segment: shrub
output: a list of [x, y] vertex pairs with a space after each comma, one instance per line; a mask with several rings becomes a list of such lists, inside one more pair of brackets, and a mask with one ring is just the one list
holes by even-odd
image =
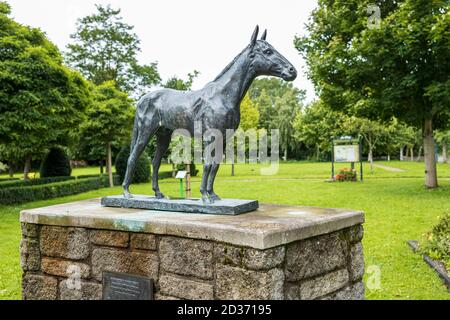
[[76, 178], [74, 177], [53, 177], [49, 178], [45, 178], [26, 180], [18, 180], [8, 181], [0, 183], [0, 189], [31, 186], [38, 185], [42, 185], [70, 180], [74, 180]]
[[[0, 204], [8, 205], [49, 199], [83, 193], [89, 191], [107, 187], [109, 186], [108, 179], [103, 177], [101, 178], [96, 178], [84, 179], [60, 182], [48, 184], [22, 187], [16, 187], [4, 189], [0, 189]], [[118, 176], [114, 178], [118, 181]]]
[[448, 271], [450, 268], [450, 213], [447, 213], [441, 218], [439, 223], [434, 227], [432, 231], [426, 234], [423, 240], [420, 244], [420, 253], [426, 255], [435, 260], [441, 261], [445, 265]]
[[[136, 169], [132, 179], [132, 183], [146, 183], [150, 181], [150, 177], [151, 173], [150, 168], [151, 165], [145, 151], [139, 159], [137, 163]], [[130, 153], [130, 147], [125, 145], [121, 150], [117, 156], [115, 164], [117, 173], [120, 177], [120, 184], [122, 183], [126, 172], [128, 160]]]
[[42, 163], [40, 171], [40, 178], [55, 177], [70, 176], [72, 170], [70, 164], [70, 160], [66, 154], [63, 149], [55, 147], [53, 149], [52, 147]]
[[17, 181], [21, 179], [18, 178], [0, 178], [0, 184], [5, 183], [3, 182]]
[[342, 182], [347, 181], [356, 182], [357, 180], [357, 174], [355, 169], [350, 169], [344, 168], [339, 171], [339, 174], [338, 174], [333, 178], [337, 181]]

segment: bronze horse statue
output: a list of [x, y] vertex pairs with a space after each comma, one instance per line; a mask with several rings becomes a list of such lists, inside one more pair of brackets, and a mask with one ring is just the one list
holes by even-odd
[[[153, 189], [157, 199], [164, 199], [159, 187], [158, 178], [161, 161], [168, 149], [172, 138], [172, 133], [178, 129], [187, 130], [193, 137], [195, 121], [201, 123], [203, 130], [215, 129], [223, 133], [223, 138], [227, 129], [237, 130], [240, 124], [240, 105], [254, 79], [263, 75], [279, 77], [287, 81], [294, 81], [297, 76], [297, 72], [293, 65], [266, 41], [267, 29], [263, 34], [260, 40], [258, 40], [259, 27], [257, 26], [252, 36], [250, 44], [229, 64], [215, 80], [198, 91], [186, 92], [167, 89], [157, 91], [147, 94], [138, 102], [131, 146], [131, 150], [126, 173], [123, 184], [124, 198], [132, 198], [129, 188], [136, 166], [137, 161], [153, 136], [156, 135], [157, 141], [157, 146], [153, 161]], [[214, 191], [214, 183], [220, 164], [206, 159], [204, 169], [201, 187], [201, 192], [204, 203], [213, 203], [221, 199]], [[204, 146], [206, 147], [213, 141], [204, 141]]]

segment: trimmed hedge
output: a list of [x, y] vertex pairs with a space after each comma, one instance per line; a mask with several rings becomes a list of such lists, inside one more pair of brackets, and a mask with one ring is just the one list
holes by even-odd
[[[93, 190], [104, 188], [109, 186], [108, 179], [103, 177], [101, 178], [79, 179], [76, 180], [60, 182], [43, 185], [39, 185], [23, 187], [17, 187], [4, 189], [0, 189], [0, 204], [6, 205], [17, 204], [41, 200], [45, 200], [65, 196], [78, 194]], [[119, 180], [117, 176], [115, 177], [115, 184]]]
[[43, 185], [53, 183], [61, 182], [70, 180], [74, 180], [77, 178], [73, 177], [53, 177], [49, 178], [41, 178], [37, 179], [25, 180], [9, 181], [0, 183], [0, 190], [3, 189], [11, 188], [26, 187], [30, 186]]
[[0, 178], [0, 184], [5, 183], [3, 182], [17, 181], [21, 179], [18, 178]]

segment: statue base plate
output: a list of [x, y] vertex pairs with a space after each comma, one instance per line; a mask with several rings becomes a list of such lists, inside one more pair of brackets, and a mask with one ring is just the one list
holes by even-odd
[[165, 199], [157, 199], [153, 197], [139, 195], [135, 195], [134, 198], [127, 199], [122, 196], [111, 196], [102, 198], [102, 206], [107, 207], [138, 209], [142, 209], [158, 211], [178, 212], [202, 214], [221, 215], [229, 215], [234, 216], [255, 211], [260, 207], [258, 201], [252, 200], [248, 200], [226, 199], [218, 201], [212, 204], [204, 204], [201, 199], [179, 199], [175, 200]]

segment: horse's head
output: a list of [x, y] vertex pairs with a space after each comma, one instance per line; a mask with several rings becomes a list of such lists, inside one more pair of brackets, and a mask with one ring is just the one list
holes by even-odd
[[258, 40], [259, 27], [257, 25], [252, 37], [250, 47], [250, 54], [249, 56], [252, 61], [252, 68], [257, 75], [263, 75], [279, 77], [287, 81], [294, 81], [297, 77], [297, 72], [294, 66], [282, 55], [276, 50], [266, 41], [267, 35], [267, 29], [263, 34], [260, 40]]

